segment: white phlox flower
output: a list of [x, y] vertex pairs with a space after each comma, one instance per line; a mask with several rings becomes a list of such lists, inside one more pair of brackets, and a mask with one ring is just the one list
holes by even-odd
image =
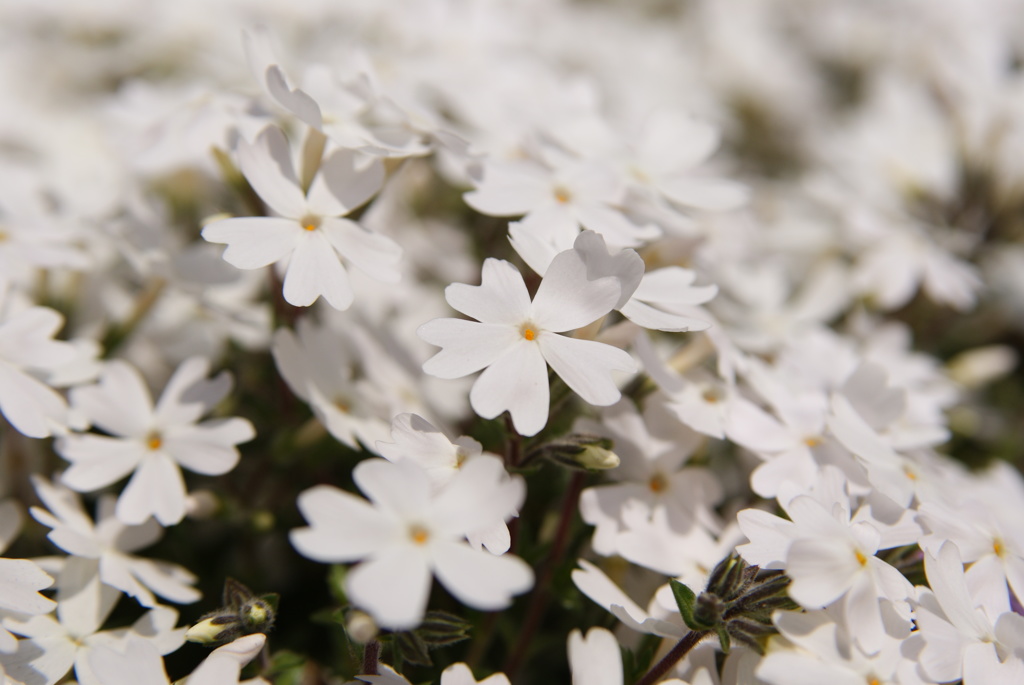
[[970, 565], [965, 574], [975, 593], [986, 603], [1001, 607], [1010, 589], [1018, 598], [1024, 590], [1024, 529], [1016, 512], [1024, 489], [1021, 476], [1011, 467], [997, 465], [984, 475], [984, 480], [965, 492], [959, 491], [944, 501], [940, 498], [921, 504], [918, 510], [918, 521], [929, 532], [920, 539], [921, 548], [937, 557], [946, 542], [954, 543], [963, 562]]
[[850, 634], [825, 611], [798, 612], [778, 611], [772, 619], [783, 638], [773, 638], [764, 657], [757, 666], [755, 672], [758, 679], [771, 685], [820, 685], [825, 682], [840, 685], [923, 685], [932, 681], [916, 673], [916, 662], [902, 653], [903, 640], [884, 632], [878, 636], [879, 649], [871, 655], [850, 639]]
[[443, 489], [436, 492], [426, 471], [408, 459], [395, 464], [379, 458], [362, 461], [353, 470], [353, 478], [370, 502], [326, 484], [301, 493], [297, 504], [311, 526], [291, 531], [292, 544], [305, 556], [324, 563], [362, 562], [346, 575], [345, 589], [352, 602], [370, 613], [380, 626], [397, 630], [415, 628], [422, 620], [429, 597], [432, 574], [458, 600], [475, 609], [496, 610], [508, 606], [512, 597], [529, 589], [533, 583], [533, 570], [517, 556], [497, 555], [470, 547], [465, 540], [466, 535], [491, 527], [521, 505], [525, 492], [521, 477], [509, 478], [500, 459], [480, 456], [467, 462]]
[[10, 656], [0, 655], [0, 659], [9, 674], [26, 685], [54, 685], [73, 669], [77, 680], [81, 685], [109, 685], [108, 681], [99, 677], [93, 670], [91, 657], [96, 649], [103, 647], [123, 648], [127, 641], [133, 638], [145, 641], [161, 656], [174, 651], [183, 644], [185, 628], [174, 629], [178, 616], [176, 610], [161, 606], [151, 609], [128, 628], [98, 631], [113, 607], [113, 602], [105, 602], [100, 606], [86, 606], [82, 603], [66, 604], [62, 600], [57, 607], [57, 618], [47, 615], [25, 620], [6, 619], [10, 629], [24, 637], [19, 643], [17, 652]]
[[638, 226], [617, 208], [624, 196], [624, 185], [611, 170], [596, 162], [572, 161], [553, 169], [536, 162], [512, 162], [489, 160], [483, 164], [483, 177], [477, 188], [464, 196], [465, 201], [475, 210], [491, 216], [524, 216], [520, 223], [521, 230], [543, 243], [561, 245], [567, 240], [573, 240], [580, 230], [588, 229], [600, 234], [612, 245], [618, 248], [639, 246], [660, 235], [660, 230], [652, 225]]
[[735, 386], [699, 368], [680, 374], [663, 361], [646, 333], [642, 332], [635, 339], [634, 348], [646, 372], [661, 390], [663, 396], [653, 401], [662, 401], [666, 409], [672, 412], [680, 422], [699, 432], [723, 440], [731, 404], [736, 394]]
[[[89, 659], [92, 669], [104, 685], [172, 685], [165, 671], [160, 651], [149, 641], [131, 636], [119, 646], [99, 646], [91, 652]], [[266, 635], [258, 633], [241, 637], [212, 651], [190, 676], [181, 681], [185, 685], [238, 685], [241, 669], [256, 657], [266, 642]], [[257, 678], [240, 682], [255, 685], [267, 683], [263, 678]]]
[[881, 647], [881, 637], [884, 633], [883, 620], [887, 610], [882, 604], [895, 603], [896, 612], [906, 614], [906, 601], [913, 591], [909, 581], [896, 569], [875, 555], [877, 551], [912, 543], [921, 532], [902, 526], [888, 527], [859, 513], [852, 515], [845, 480], [837, 468], [825, 467], [815, 490], [780, 503], [788, 516], [786, 520], [759, 510], [745, 509], [738, 514], [739, 527], [751, 542], [736, 548], [746, 561], [764, 568], [783, 568], [792, 579], [789, 591], [791, 597], [807, 609], [825, 608], [839, 601], [854, 641], [868, 654], [876, 654]]
[[588, 278], [593, 279], [609, 276], [619, 278], [622, 284], [621, 295], [614, 308], [633, 323], [645, 328], [670, 332], [701, 331], [710, 327], [711, 315], [699, 306], [711, 300], [717, 292], [717, 286], [692, 286], [697, 274], [691, 270], [675, 266], [661, 268], [646, 273], [643, 259], [632, 249], [610, 249], [601, 235], [591, 230], [584, 230], [567, 244], [544, 243], [522, 229], [522, 223], [512, 222], [509, 231], [512, 245], [534, 271], [543, 276], [558, 253], [567, 249], [578, 251], [587, 266]]
[[55, 310], [36, 306], [15, 312], [6, 312], [7, 289], [0, 284], [0, 411], [16, 430], [30, 437], [41, 438], [65, 431], [69, 420], [67, 405], [63, 397], [36, 375], [44, 377], [77, 359], [78, 352], [72, 343], [53, 339], [63, 324], [63, 317]]
[[652, 403], [642, 416], [628, 400], [621, 402], [602, 412], [600, 423], [583, 420], [576, 425], [577, 432], [607, 436], [614, 440], [615, 450], [621, 461], [620, 466], [608, 473], [617, 482], [584, 489], [580, 498], [580, 512], [584, 521], [596, 527], [592, 543], [597, 554], [608, 555], [616, 553], [619, 535], [624, 528], [621, 517], [627, 503], [643, 503], [652, 513], [659, 508], [664, 508], [668, 525], [676, 534], [683, 535], [698, 525], [714, 531], [721, 527], [713, 508], [723, 495], [719, 481], [705, 468], [685, 466], [688, 459], [701, 442], [701, 436], [669, 418]]
[[[467, 436], [461, 436], [452, 441], [440, 430], [416, 414], [400, 414], [393, 419], [391, 433], [391, 442], [377, 441], [376, 452], [390, 461], [399, 462], [406, 460], [414, 461], [426, 471], [436, 489], [440, 490], [451, 481], [466, 462], [484, 454], [480, 443]], [[466, 535], [470, 543], [477, 550], [482, 546], [496, 554], [504, 554], [510, 547], [511, 540], [506, 521], [519, 513], [513, 509], [498, 523], [487, 529]], [[487, 452], [488, 457], [497, 457]]]
[[[50, 613], [56, 605], [54, 601], [39, 594], [39, 590], [45, 589], [53, 585], [54, 579], [33, 562], [25, 559], [16, 559], [0, 558], [0, 612], [7, 612], [28, 616], [40, 615]], [[4, 626], [0, 625], [0, 654], [14, 652], [17, 648], [16, 639]]]
[[[325, 65], [314, 64], [304, 68], [301, 88], [293, 88], [274, 54], [268, 31], [257, 29], [243, 33], [245, 49], [251, 71], [266, 94], [279, 106], [316, 131], [342, 146], [376, 156], [401, 158], [428, 154], [431, 148], [412, 124], [407, 114], [377, 92], [370, 73], [372, 65], [362, 59], [346, 80]], [[395, 120], [388, 125], [381, 120], [386, 113]]]
[[517, 432], [528, 437], [537, 433], [547, 424], [549, 403], [548, 364], [584, 401], [601, 406], [614, 404], [622, 395], [610, 376], [613, 371], [632, 372], [636, 366], [629, 354], [619, 348], [589, 340], [575, 339], [562, 334], [588, 325], [610, 312], [621, 295], [621, 280], [611, 276], [588, 280], [585, 263], [574, 250], [560, 253], [551, 264], [532, 301], [519, 271], [507, 262], [490, 258], [484, 261], [481, 286], [453, 284], [446, 289], [446, 297], [453, 308], [478, 320], [436, 319], [421, 326], [417, 332], [425, 341], [444, 348], [424, 364], [424, 372], [443, 378], [457, 378], [485, 369], [471, 389], [470, 402], [476, 414], [492, 419], [508, 409]]
[[180, 565], [134, 556], [130, 553], [155, 543], [163, 534], [163, 527], [152, 518], [137, 526], [126, 525], [114, 515], [115, 497], [105, 495], [99, 499], [96, 524], [85, 512], [78, 495], [66, 488], [53, 485], [41, 477], [34, 477], [33, 482], [37, 494], [46, 507], [32, 507], [31, 512], [35, 519], [51, 529], [48, 539], [69, 554], [94, 561], [101, 581], [137, 599], [142, 606], [151, 607], [156, 605], [154, 593], [167, 600], [178, 603], [192, 603], [202, 595], [191, 586], [197, 579], [194, 575]]
[[251, 440], [256, 434], [249, 420], [237, 417], [199, 422], [230, 390], [231, 380], [226, 371], [207, 381], [209, 361], [196, 357], [184, 361], [169, 380], [155, 407], [140, 373], [124, 361], [109, 362], [98, 385], [76, 388], [72, 393], [72, 403], [92, 424], [108, 434], [68, 434], [57, 443], [57, 451], [72, 464], [62, 475], [62, 483], [79, 492], [89, 492], [109, 485], [130, 474], [131, 478], [118, 498], [115, 513], [126, 524], [139, 525], [152, 516], [164, 526], [180, 523], [186, 512], [186, 488], [180, 467], [205, 475], [220, 475], [233, 469], [239, 458], [237, 444]]
[[[442, 672], [439, 685], [511, 685], [508, 677], [499, 672], [477, 681], [468, 665], [464, 663], [457, 663], [449, 666]], [[357, 680], [363, 683], [368, 683], [372, 685], [412, 685], [408, 679], [397, 673], [390, 667], [384, 664], [378, 664], [379, 675], [356, 675]], [[357, 682], [350, 685], [358, 685]]]
[[948, 682], [963, 678], [964, 685], [979, 685], [983, 683], [1012, 683], [1021, 681], [1006, 678], [1010, 675], [1024, 673], [1024, 618], [1011, 610], [1009, 595], [1005, 590], [996, 596], [981, 585], [970, 586], [959, 551], [953, 542], [944, 542], [935, 554], [925, 553], [925, 568], [931, 592], [923, 591], [915, 615], [919, 637], [924, 645], [918, 657], [921, 669], [937, 682]]
[[[573, 676], [572, 681], [573, 685], [623, 685], [624, 679], [619, 642], [611, 632], [603, 628], [591, 628], [585, 636], [577, 629], [570, 633], [568, 641], [568, 657]], [[676, 677], [658, 681], [664, 685], [688, 685]]]
[[370, 231], [344, 216], [365, 203], [379, 191], [384, 181], [384, 168], [379, 160], [366, 161], [350, 149], [336, 149], [324, 158], [307, 192], [303, 190], [293, 167], [289, 145], [280, 129], [268, 126], [252, 144], [240, 139], [237, 152], [240, 169], [252, 187], [276, 216], [227, 218], [208, 224], [201, 233], [208, 242], [228, 244], [222, 257], [229, 263], [241, 269], [254, 269], [286, 261], [283, 289], [284, 300], [295, 306], [309, 306], [322, 295], [334, 309], [347, 309], [355, 299], [345, 264], [354, 266], [378, 281], [393, 283], [401, 278], [397, 267], [402, 249], [390, 238]]
[[277, 368], [293, 393], [308, 404], [321, 423], [337, 440], [354, 449], [361, 443], [371, 445], [388, 435], [387, 422], [383, 417], [386, 407], [379, 388], [365, 378], [356, 376], [355, 371], [361, 360], [350, 339], [326, 326], [318, 326], [307, 317], [299, 321], [295, 332], [281, 327], [274, 333], [272, 351]]
[[659, 601], [652, 600], [647, 611], [643, 609], [594, 564], [581, 558], [578, 562], [580, 568], [573, 571], [571, 575], [572, 581], [581, 592], [597, 604], [611, 613], [629, 628], [638, 632], [672, 638], [681, 638], [689, 629], [683, 625], [678, 613], [673, 604], [672, 610], [666, 612]]

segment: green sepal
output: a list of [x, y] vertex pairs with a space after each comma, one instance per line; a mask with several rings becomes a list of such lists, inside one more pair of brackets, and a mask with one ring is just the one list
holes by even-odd
[[437, 610], [432, 610], [427, 613], [422, 623], [415, 631], [419, 638], [423, 640], [430, 649], [451, 645], [469, 639], [469, 632], [472, 626], [469, 622], [453, 614]]
[[699, 631], [709, 629], [695, 619], [696, 594], [687, 586], [675, 580], [671, 580], [670, 585], [678, 607], [681, 616], [685, 624], [692, 630]]
[[344, 588], [344, 583], [347, 573], [347, 567], [339, 564], [335, 564], [330, 567], [328, 574], [327, 582], [328, 588], [332, 596], [339, 604], [346, 605], [349, 603]]
[[400, 651], [404, 662], [414, 665], [428, 667], [434, 665], [429, 655], [429, 647], [425, 641], [415, 632], [411, 631], [397, 633], [395, 644], [396, 650]]
[[724, 624], [720, 624], [714, 629], [718, 636], [723, 654], [729, 655], [731, 648], [731, 641], [730, 636]]
[[278, 593], [268, 593], [259, 596], [259, 599], [266, 603], [275, 613], [279, 610], [280, 594]]

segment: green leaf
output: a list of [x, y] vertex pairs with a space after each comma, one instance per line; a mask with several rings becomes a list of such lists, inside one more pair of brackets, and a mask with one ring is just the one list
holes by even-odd
[[696, 619], [694, 613], [696, 601], [696, 596], [692, 590], [687, 586], [675, 580], [670, 580], [671, 588], [684, 623], [692, 630], [705, 630], [707, 627], [700, 624]]

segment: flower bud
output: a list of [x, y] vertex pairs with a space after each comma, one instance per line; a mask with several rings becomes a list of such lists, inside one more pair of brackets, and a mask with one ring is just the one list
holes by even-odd
[[610, 439], [592, 435], [578, 434], [572, 434], [558, 440], [547, 443], [538, 448], [543, 455], [559, 463], [573, 468], [589, 470], [605, 470], [615, 468], [621, 463], [619, 457], [612, 451], [613, 443]]
[[361, 611], [352, 611], [346, 622], [345, 629], [351, 639], [358, 644], [365, 644], [371, 641], [378, 635], [379, 629], [375, 621], [367, 614]]
[[185, 635], [185, 640], [201, 644], [220, 644], [232, 640], [241, 635], [241, 627], [237, 616], [227, 612], [218, 612], [205, 617], [188, 629]]

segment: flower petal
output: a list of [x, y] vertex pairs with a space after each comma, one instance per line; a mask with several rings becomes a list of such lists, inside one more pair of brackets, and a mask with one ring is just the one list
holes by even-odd
[[141, 524], [152, 515], [164, 526], [177, 524], [184, 518], [186, 506], [186, 490], [182, 474], [176, 463], [166, 454], [157, 452], [144, 458], [117, 501], [116, 516], [123, 522], [133, 525]]
[[295, 306], [309, 306], [322, 295], [333, 308], [344, 311], [352, 304], [354, 297], [347, 273], [338, 255], [326, 234], [318, 230], [314, 230], [299, 238], [288, 266], [284, 281], [283, 293], [285, 301]]
[[483, 372], [474, 384], [470, 393], [470, 402], [474, 411], [484, 418], [494, 418], [507, 409], [511, 415], [516, 431], [525, 436], [532, 436], [539, 432], [547, 422], [549, 406], [549, 390], [546, 364], [538, 343], [521, 338]]
[[444, 318], [432, 320], [420, 326], [417, 332], [420, 338], [429, 343], [444, 348], [423, 364], [424, 373], [440, 378], [451, 379], [463, 377], [491, 365], [514, 346], [523, 340], [521, 333], [512, 326], [497, 324], [487, 324], [457, 319]]
[[325, 234], [330, 242], [347, 263], [359, 269], [376, 280], [390, 283], [399, 282], [401, 275], [398, 266], [401, 259], [402, 249], [395, 241], [388, 237], [368, 230], [356, 223], [345, 219], [327, 217], [321, 220], [320, 230]]
[[310, 526], [291, 531], [290, 539], [294, 547], [303, 555], [311, 559], [325, 563], [333, 563], [357, 561], [377, 552], [395, 538], [394, 526], [375, 508], [365, 500], [332, 486], [320, 485], [305, 491], [298, 496], [298, 507]]
[[618, 301], [621, 291], [621, 281], [613, 276], [588, 280], [586, 266], [580, 254], [573, 250], [568, 250], [556, 256], [547, 269], [532, 303], [530, 319], [542, 329], [556, 333], [576, 329], [591, 323], [611, 311]]
[[438, 541], [430, 546], [435, 572], [438, 579], [446, 589], [462, 603], [476, 609], [491, 611], [506, 608], [511, 602], [511, 598], [528, 590], [533, 586], [534, 576], [532, 569], [524, 560], [511, 555], [496, 556], [483, 550], [474, 550], [463, 542]]
[[621, 398], [621, 394], [611, 376], [611, 371], [633, 372], [637, 367], [631, 356], [623, 350], [606, 344], [588, 340], [581, 340], [543, 331], [538, 338], [541, 353], [546, 361], [571, 389], [587, 402], [599, 406], [612, 405]]
[[524, 281], [518, 269], [507, 261], [489, 258], [484, 261], [480, 286], [475, 286], [459, 283], [450, 284], [445, 290], [445, 296], [449, 304], [459, 312], [485, 323], [518, 326], [527, 320], [530, 310], [530, 298]]
[[254, 269], [263, 267], [283, 259], [295, 249], [304, 229], [294, 219], [264, 217], [237, 217], [220, 220], [209, 224], [203, 229], [201, 236], [208, 242], [228, 244], [222, 256], [225, 261], [240, 269]]
[[298, 220], [306, 211], [305, 195], [299, 185], [292, 164], [289, 144], [282, 131], [274, 126], [268, 126], [260, 134], [253, 145], [243, 139], [239, 141], [237, 152], [240, 169], [253, 189], [270, 208], [280, 216]]
[[409, 544], [389, 548], [380, 556], [362, 563], [350, 571], [346, 577], [345, 588], [353, 603], [370, 613], [381, 627], [396, 630], [414, 629], [422, 620], [430, 594], [431, 574], [426, 558], [418, 546]]
[[309, 196], [310, 210], [322, 216], [341, 216], [347, 214], [365, 203], [382, 188], [385, 177], [384, 165], [378, 158], [366, 163], [366, 157], [351, 149], [339, 148], [325, 158], [321, 164], [319, 172], [310, 189]]

